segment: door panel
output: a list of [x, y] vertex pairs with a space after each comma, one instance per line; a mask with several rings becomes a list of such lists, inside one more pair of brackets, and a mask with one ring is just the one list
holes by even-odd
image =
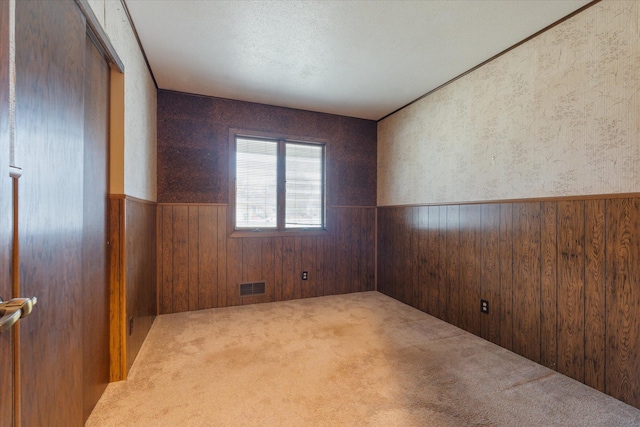
[[[9, 21], [9, 2], [5, 0], [0, 0], [0, 156], [0, 296], [7, 300], [12, 297], [12, 283], [10, 274], [12, 243], [13, 239], [12, 234], [12, 185], [9, 176], [10, 153], [9, 148]], [[11, 425], [13, 404], [13, 334], [9, 331], [0, 334], [0, 407], [4, 421], [0, 421], [0, 425]]]
[[17, 1], [16, 6], [16, 162], [24, 171], [19, 183], [20, 296], [38, 296], [38, 305], [30, 316], [20, 321], [20, 385], [22, 426], [49, 425], [73, 426], [82, 424], [82, 307], [83, 160], [84, 84], [85, 26], [83, 18], [72, 0], [59, 1]]
[[85, 115], [84, 138], [84, 179], [83, 248], [82, 252], [83, 276], [82, 284], [83, 299], [83, 420], [86, 420], [109, 382], [109, 298], [107, 276], [106, 228], [108, 179], [107, 173], [109, 78], [110, 68], [87, 35], [85, 57]]

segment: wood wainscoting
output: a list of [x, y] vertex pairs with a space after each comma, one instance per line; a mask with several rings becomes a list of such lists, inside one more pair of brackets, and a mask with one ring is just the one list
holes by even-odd
[[[245, 238], [227, 237], [227, 205], [197, 204], [158, 204], [158, 300], [159, 314], [255, 303], [278, 301], [371, 290], [375, 290], [375, 207], [333, 207], [328, 210], [329, 223], [333, 224], [331, 232], [326, 236], [302, 237], [251, 237]], [[266, 281], [266, 294], [240, 297], [239, 283]], [[303, 281], [300, 274], [304, 271], [308, 272], [308, 280]]]
[[[378, 208], [378, 290], [386, 294], [635, 406], [640, 407], [640, 296], [640, 197], [628, 194], [627, 198], [610, 196], [496, 203]], [[489, 315], [480, 313], [480, 298], [489, 301]]]
[[110, 299], [111, 381], [125, 380], [157, 313], [156, 298], [156, 203], [146, 201], [123, 195], [109, 195]]

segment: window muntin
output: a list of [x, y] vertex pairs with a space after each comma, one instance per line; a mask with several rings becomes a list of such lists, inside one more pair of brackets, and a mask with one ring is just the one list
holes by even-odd
[[235, 177], [233, 217], [233, 229], [239, 231], [302, 231], [310, 230], [325, 231], [325, 145], [320, 143], [297, 141], [293, 140], [233, 135]]

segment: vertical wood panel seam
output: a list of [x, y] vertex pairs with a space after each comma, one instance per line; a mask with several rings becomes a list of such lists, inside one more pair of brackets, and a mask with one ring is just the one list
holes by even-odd
[[[498, 237], [497, 241], [498, 269], [498, 284], [497, 288], [500, 294], [501, 294], [503, 290], [503, 286], [502, 281], [503, 280], [502, 273], [503, 269], [502, 267], [501, 246], [501, 240], [500, 236], [502, 228], [502, 204], [498, 204], [498, 209], [497, 210], [498, 214], [497, 229]], [[497, 340], [501, 345], [504, 341], [502, 335], [502, 325], [501, 321], [502, 315], [500, 315], [497, 320], [498, 326], [497, 336]], [[505, 307], [500, 306], [499, 314], [505, 311]]]
[[199, 263], [199, 254], [201, 250], [200, 245], [200, 218], [199, 214], [200, 210], [200, 207], [196, 207], [196, 233], [197, 238], [196, 245], [196, 263], [197, 267], [196, 272], [196, 285], [197, 290], [196, 294], [197, 296], [197, 300], [196, 307], [201, 307], [202, 302], [200, 299], [200, 287], [201, 283]]
[[[478, 290], [480, 298], [483, 298], [483, 268], [484, 242], [484, 235], [486, 234], [483, 227], [484, 225], [484, 218], [482, 206], [480, 206], [480, 238], [479, 244], [480, 248], [478, 252], [479, 252], [479, 267], [478, 271], [479, 275], [478, 280]], [[485, 333], [485, 339], [489, 340], [490, 328], [489, 326]], [[490, 325], [490, 320], [486, 318], [486, 325]], [[480, 329], [482, 335], [482, 322], [480, 322]], [[480, 304], [480, 301], [476, 301], [477, 304]]]
[[191, 260], [192, 253], [191, 230], [192, 223], [191, 218], [191, 211], [190, 207], [187, 207], [186, 212], [186, 250], [187, 254], [186, 261], [186, 293], [187, 299], [186, 303], [187, 311], [190, 310], [191, 304]]
[[558, 262], [560, 255], [558, 252], [559, 250], [558, 246], [559, 238], [558, 231], [559, 233], [559, 228], [558, 201], [553, 202], [555, 214], [555, 250], [556, 254], [555, 259], [555, 336], [556, 334], [555, 341], [554, 362], [554, 370], [558, 370], [558, 352], [559, 354], [558, 341], [559, 334], [558, 327], [558, 317], [559, 309], [558, 305], [559, 301], [559, 295], [558, 297], [560, 283]]
[[542, 277], [543, 270], [544, 266], [544, 254], [542, 251], [542, 242], [543, 238], [542, 231], [542, 224], [544, 221], [544, 216], [546, 212], [544, 211], [542, 202], [540, 202], [540, 216], [538, 219], [538, 233], [540, 237], [540, 247], [538, 248], [538, 252], [540, 255], [540, 261], [539, 272], [540, 280], [538, 283], [538, 293], [540, 296], [539, 301], [540, 299], [540, 333], [538, 341], [538, 350], [541, 365], [543, 363], [542, 356], [544, 352], [542, 348], [542, 331], [545, 323], [544, 316], [544, 293], [542, 287], [544, 281]]
[[[503, 232], [510, 247], [511, 263], [507, 265], [509, 254], [500, 250], [499, 268], [506, 271], [499, 276], [500, 289], [504, 292], [504, 304], [497, 312], [521, 299], [519, 292], [532, 290], [532, 297], [539, 293], [540, 324], [537, 331], [540, 356], [546, 354], [547, 364], [553, 364], [556, 371], [560, 361], [569, 375], [582, 382], [593, 380], [608, 394], [622, 389], [624, 399], [634, 399], [626, 396], [636, 390], [635, 380], [626, 378], [619, 381], [614, 375], [619, 367], [626, 376], [633, 373], [629, 360], [619, 360], [620, 350], [626, 355], [627, 349], [616, 349], [625, 339], [617, 330], [625, 325], [615, 319], [628, 315], [615, 310], [629, 294], [628, 283], [620, 284], [619, 278], [629, 281], [624, 275], [635, 254], [625, 255], [630, 258], [622, 266], [618, 260], [618, 245], [629, 245], [627, 227], [632, 231], [636, 226], [637, 200], [626, 199], [612, 205], [612, 200], [604, 199], [593, 205], [579, 199], [567, 204], [562, 201], [515, 206], [506, 204], [499, 207], [498, 233]], [[483, 275], [482, 266], [492, 253], [483, 236], [492, 224], [490, 211], [458, 211], [447, 209], [444, 220], [439, 217], [437, 231], [442, 239], [435, 242], [450, 259], [457, 260], [457, 268], [449, 270], [449, 261], [439, 260], [435, 264], [440, 266], [440, 292], [449, 293], [438, 317], [459, 321], [455, 314], [465, 314], [463, 323], [469, 319], [468, 314], [459, 310], [478, 310], [469, 295], [472, 286], [464, 282], [478, 277], [462, 273], [469, 263], [463, 262], [472, 252], [461, 246], [475, 242], [468, 229], [478, 228], [480, 235], [475, 241], [481, 248], [475, 252], [480, 265], [478, 289], [482, 298], [491, 282]], [[380, 269], [382, 289], [389, 294], [405, 298], [410, 305], [420, 305], [421, 293], [430, 294], [429, 269], [422, 271], [420, 263], [434, 261], [430, 243], [427, 252], [422, 253], [420, 243], [421, 208], [410, 207], [409, 214], [413, 229], [408, 231], [401, 221], [403, 208], [386, 218], [384, 209], [376, 224], [380, 229], [375, 241], [379, 239], [376, 272]], [[542, 257], [544, 248], [549, 249], [549, 258], [539, 264], [540, 281], [532, 281], [531, 286], [540, 286], [538, 291], [529, 288], [505, 290], [509, 273], [513, 282], [516, 270], [522, 276], [522, 268], [515, 257], [521, 251], [523, 240], [537, 228], [541, 237], [535, 249]], [[402, 273], [416, 276], [406, 283], [390, 284], [384, 272], [386, 266], [401, 265], [402, 259], [385, 259], [384, 254], [395, 245], [411, 247], [409, 270]], [[519, 332], [535, 330], [521, 325], [509, 331], [500, 331], [499, 335], [514, 341]], [[589, 264], [591, 249], [596, 250], [591, 263], [598, 270], [592, 279]], [[528, 216], [537, 206], [538, 228]], [[392, 238], [394, 233], [407, 236], [405, 242]], [[512, 311], [507, 317], [512, 324], [519, 314]], [[427, 224], [432, 224], [431, 207], [427, 207]], [[482, 317], [481, 332], [483, 338], [488, 333]], [[592, 331], [598, 333], [598, 342], [590, 340]], [[512, 210], [509, 219], [503, 208]], [[443, 206], [435, 206], [438, 216]], [[543, 281], [543, 271], [551, 274]], [[419, 287], [411, 293], [411, 283]], [[538, 318], [538, 313], [531, 313], [532, 320]], [[582, 299], [577, 298], [576, 292], [583, 292]], [[583, 262], [583, 268], [578, 270], [579, 262]], [[429, 254], [425, 262], [421, 256]], [[542, 310], [548, 314], [543, 320]], [[613, 325], [609, 329], [609, 316]], [[511, 220], [511, 230], [506, 229]], [[588, 368], [587, 361], [594, 365]], [[427, 239], [432, 231], [429, 227]]]
[[378, 233], [378, 209], [375, 209], [374, 214], [374, 290], [378, 292]]
[[[462, 230], [461, 229], [461, 205], [457, 205], [457, 221], [455, 222], [457, 231], [456, 247], [457, 267], [456, 271], [454, 274], [454, 278], [449, 278], [450, 282], [453, 281], [457, 284], [458, 295], [457, 304], [458, 304], [457, 311], [457, 316], [459, 323], [462, 316], [462, 311], [460, 305], [460, 277], [462, 273], [460, 268], [461, 262], [461, 258], [460, 254], [462, 249], [461, 240], [460, 238]], [[450, 301], [451, 299], [451, 287], [447, 291], [447, 295]]]
[[172, 277], [171, 284], [171, 304], [170, 313], [175, 312], [174, 306], [175, 294], [175, 290], [176, 280], [174, 280], [175, 270], [174, 265], [175, 267], [175, 238], [176, 234], [175, 229], [175, 210], [177, 209], [174, 205], [171, 208], [171, 262], [172, 268], [171, 273]]
[[587, 320], [586, 322], [587, 314], [587, 275], [586, 271], [587, 267], [587, 232], [588, 234], [587, 227], [588, 226], [586, 218], [587, 212], [587, 204], [583, 200], [582, 204], [583, 208], [583, 228], [584, 232], [582, 237], [583, 251], [583, 265], [582, 278], [583, 300], [582, 302], [583, 306], [583, 317], [582, 321], [583, 339], [583, 350], [582, 359], [583, 369], [581, 382], [585, 384], [587, 367], [587, 341], [586, 337], [588, 332], [587, 329]]
[[157, 206], [156, 215], [156, 249], [157, 253], [156, 264], [156, 269], [157, 273], [156, 278], [156, 313], [159, 314], [161, 313], [162, 289], [161, 282], [161, 278], [163, 274], [159, 271], [162, 267], [162, 263], [160, 261], [161, 256], [160, 256], [163, 252], [162, 246], [163, 244], [163, 233], [160, 231], [163, 223], [162, 219], [163, 211], [159, 206]]
[[515, 263], [514, 254], [515, 246], [514, 241], [515, 235], [514, 228], [515, 224], [514, 219], [515, 212], [514, 205], [512, 205], [511, 214], [511, 232], [510, 236], [511, 244], [510, 243], [511, 249], [511, 321], [512, 325], [511, 332], [511, 352], [513, 349], [515, 338], [515, 331], [514, 312], [515, 314], [514, 305], [514, 289], [513, 282], [514, 284]]
[[607, 267], [607, 226], [608, 228], [607, 217], [608, 199], [605, 199], [603, 209], [603, 267], [604, 273], [603, 282], [603, 320], [604, 324], [603, 327], [604, 331], [603, 356], [603, 389], [606, 394], [609, 394], [609, 390], [607, 373], [608, 357], [607, 359], [608, 345], [608, 325], [607, 316], [608, 312], [607, 307], [608, 282], [607, 278], [608, 274]]

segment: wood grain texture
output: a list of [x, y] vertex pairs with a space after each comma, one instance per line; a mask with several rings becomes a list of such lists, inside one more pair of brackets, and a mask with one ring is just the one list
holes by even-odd
[[[20, 273], [21, 295], [38, 296], [38, 305], [31, 315], [20, 322], [21, 412], [22, 425], [81, 425], [83, 421], [82, 332], [82, 279], [84, 78], [85, 32], [84, 21], [73, 0], [57, 1], [16, 2], [16, 157], [24, 171], [19, 183], [19, 233], [21, 269]], [[64, 393], [60, 389], [60, 384], [64, 384]]]
[[293, 269], [290, 273], [293, 281], [293, 298], [298, 299], [302, 298], [302, 282], [301, 278], [302, 266], [302, 255], [303, 257], [302, 248], [302, 237], [293, 237], [294, 244], [293, 263]]
[[[9, 1], [0, 1], [0, 296], [5, 300], [13, 297], [12, 286], [12, 247], [13, 243], [12, 186], [12, 181], [9, 177], [10, 153], [10, 133], [9, 126], [10, 120], [9, 93], [10, 89], [9, 66], [9, 35]], [[0, 377], [0, 406], [5, 414], [5, 423], [11, 427], [13, 419], [13, 390], [14, 384], [13, 377], [14, 373], [13, 356], [13, 331], [7, 331], [0, 335], [0, 358], [3, 362], [3, 373]]]
[[[432, 206], [378, 207], [378, 290], [397, 299], [408, 299], [407, 303], [459, 326], [467, 327], [476, 320], [480, 326], [474, 333], [640, 408], [640, 356], [637, 351], [640, 346], [640, 267], [640, 197], [597, 198], [589, 196], [581, 200], [575, 197], [564, 200]], [[479, 313], [475, 299], [481, 296], [490, 300], [490, 313], [487, 317], [467, 311], [469, 307]], [[418, 273], [418, 289], [406, 293], [407, 265]], [[407, 217], [413, 217], [411, 230], [407, 230]], [[479, 263], [479, 277], [476, 273], [474, 263]], [[480, 294], [474, 294], [479, 282]], [[456, 277], [459, 281], [458, 287], [452, 279]]]
[[362, 273], [364, 282], [362, 289], [364, 291], [372, 291], [376, 289], [376, 257], [377, 209], [373, 208], [366, 208], [361, 211], [362, 216], [360, 224], [361, 226], [359, 233], [362, 239], [360, 248], [363, 252], [360, 256], [363, 265], [363, 269]]
[[228, 128], [246, 129], [304, 137], [312, 137], [328, 140], [327, 149], [327, 202], [329, 206], [376, 206], [376, 160], [377, 126], [375, 121], [366, 120], [238, 101], [200, 96], [160, 90], [158, 94], [158, 198], [159, 202], [194, 203], [229, 203]]
[[158, 314], [162, 313], [162, 296], [163, 288], [162, 290], [163, 270], [162, 253], [163, 231], [163, 208], [157, 205], [156, 214], [156, 284], [156, 306]]
[[162, 206], [158, 208], [162, 211], [162, 244], [158, 252], [160, 254], [159, 261], [162, 267], [162, 286], [159, 287], [162, 295], [161, 300], [160, 313], [169, 313], [173, 312], [173, 303], [174, 299], [173, 290], [173, 206]]
[[295, 238], [291, 237], [284, 237], [282, 240], [282, 268], [283, 280], [282, 299], [287, 300], [296, 299], [296, 295], [297, 275], [295, 269], [295, 258], [297, 254], [295, 252]]
[[109, 109], [109, 67], [88, 36], [85, 42], [85, 79], [84, 152], [82, 271], [83, 359], [83, 386], [83, 421], [87, 419], [108, 384], [110, 376], [109, 299], [107, 239], [107, 200], [108, 174], [107, 169]]
[[377, 251], [376, 255], [378, 263], [377, 264], [378, 291], [384, 293], [388, 293], [392, 283], [390, 279], [390, 269], [389, 254], [391, 247], [390, 240], [391, 234], [391, 220], [388, 218], [389, 216], [390, 209], [378, 209], [378, 229], [376, 239], [377, 237]]
[[227, 207], [217, 207], [218, 213], [217, 241], [218, 251], [218, 298], [217, 307], [226, 307], [227, 305], [228, 284], [227, 279], [227, 240], [226, 236], [227, 220]]
[[[214, 307], [267, 302], [372, 290], [375, 282], [375, 208], [335, 208], [335, 231], [329, 236], [296, 237], [232, 238], [227, 236], [226, 220], [227, 206], [161, 204], [157, 207], [158, 235], [157, 247], [158, 259], [158, 297], [160, 314]], [[267, 281], [266, 294], [261, 296], [239, 297], [239, 283]], [[303, 281], [300, 274], [304, 271], [309, 271], [309, 280]]]
[[440, 226], [439, 230], [440, 250], [439, 258], [441, 262], [438, 296], [439, 318], [449, 322], [457, 326], [461, 326], [461, 310], [460, 306], [461, 294], [461, 285], [460, 278], [462, 274], [462, 270], [460, 256], [462, 245], [460, 231], [460, 206], [456, 205], [440, 207]]
[[640, 290], [638, 286], [640, 282], [640, 245], [638, 241], [640, 234], [640, 199], [612, 199], [606, 201], [605, 215], [606, 239], [605, 253], [606, 265], [606, 345], [605, 364], [605, 392], [633, 406], [640, 407], [640, 382], [637, 375], [640, 370], [640, 307]]
[[316, 292], [316, 296], [324, 296], [324, 272], [327, 267], [324, 261], [324, 246], [327, 239], [324, 237], [320, 237], [316, 239], [316, 250], [315, 267], [315, 271], [309, 273], [314, 275], [315, 279]]
[[124, 198], [109, 196], [108, 204], [109, 276], [110, 350], [110, 382], [119, 381], [125, 379], [127, 374], [126, 363], [126, 309], [125, 236], [124, 232], [125, 222], [124, 211], [125, 213]]
[[188, 296], [189, 310], [196, 310], [199, 308], [200, 286], [200, 259], [199, 255], [200, 251], [199, 228], [199, 206], [189, 206], [188, 209]]
[[411, 230], [410, 249], [409, 247], [410, 255], [407, 257], [412, 261], [410, 282], [409, 291], [407, 296], [409, 305], [418, 308], [421, 299], [420, 282], [420, 237], [419, 214], [419, 207], [414, 207], [410, 208], [410, 224]]
[[536, 362], [540, 362], [540, 241], [540, 203], [516, 203], [513, 208], [513, 223], [514, 243], [513, 250], [514, 256], [513, 293], [518, 297], [513, 299], [514, 303], [513, 308], [514, 318], [513, 351]]
[[[366, 208], [337, 208], [335, 213], [336, 227], [333, 234], [335, 241], [335, 258], [336, 270], [335, 274], [336, 294], [356, 292], [372, 284], [366, 285], [368, 275], [373, 275], [373, 271], [369, 272], [365, 271], [368, 265], [373, 268], [374, 263], [362, 259], [366, 257], [375, 257], [372, 249], [362, 245], [363, 239], [360, 235], [365, 229], [361, 223], [362, 219], [361, 210]], [[370, 217], [371, 224], [366, 227], [371, 236], [364, 239], [364, 241], [372, 239], [375, 232], [373, 228], [375, 217]]]
[[204, 309], [217, 307], [218, 279], [218, 242], [217, 238], [218, 228], [218, 209], [213, 206], [198, 206], [198, 249], [197, 258], [199, 277], [199, 283], [197, 309]]
[[[436, 206], [432, 206], [428, 208], [429, 233], [427, 244], [427, 249], [429, 256], [428, 274], [427, 287], [428, 313], [438, 318], [440, 312], [438, 303], [439, 299], [439, 291], [441, 276], [441, 270], [446, 258], [440, 259], [441, 251], [440, 228], [440, 208]], [[379, 226], [381, 230], [385, 229], [387, 224], [388, 219], [381, 216]], [[379, 268], [384, 268], [384, 260], [380, 258], [378, 264]], [[379, 277], [379, 289], [385, 284], [381, 277]], [[379, 246], [379, 251], [386, 249]]]
[[322, 295], [334, 295], [336, 292], [336, 247], [336, 238], [323, 238], [324, 241], [323, 246], [323, 257], [325, 268], [323, 272], [324, 279], [323, 286], [323, 291]]
[[239, 294], [239, 284], [244, 281], [242, 280], [243, 268], [243, 239], [227, 239], [227, 290], [226, 306], [233, 306], [242, 304]]
[[437, 292], [436, 294], [438, 298], [435, 303], [437, 305], [435, 310], [438, 318], [443, 319], [448, 315], [446, 302], [449, 300], [449, 294], [447, 287], [447, 207], [444, 206], [440, 206], [438, 216], [438, 233], [436, 236], [437, 240], [438, 260], [438, 271]]
[[[22, 266], [20, 270], [21, 294], [38, 297], [39, 304], [22, 328], [21, 370], [20, 417], [23, 425], [82, 425], [110, 379], [110, 370], [120, 380], [126, 373], [126, 350], [137, 349], [124, 335], [126, 311], [124, 307], [126, 301], [141, 305], [138, 295], [129, 295], [136, 287], [126, 288], [127, 282], [134, 285], [138, 282], [137, 269], [142, 277], [149, 276], [141, 293], [149, 302], [154, 315], [156, 307], [155, 208], [151, 208], [148, 222], [141, 223], [128, 216], [124, 197], [106, 201], [107, 180], [109, 68], [86, 34], [85, 21], [75, 2], [69, 0], [56, 2], [38, 1], [16, 3], [16, 157], [26, 173], [20, 181], [20, 233]], [[135, 247], [128, 238], [135, 237], [135, 231], [149, 237], [141, 247]], [[126, 233], [125, 226], [135, 228], [134, 233]], [[110, 365], [110, 347], [115, 349]], [[107, 284], [107, 257], [110, 271]], [[138, 333], [144, 329], [139, 321]], [[137, 340], [142, 344], [143, 333]], [[147, 257], [143, 263], [138, 256]], [[127, 259], [126, 254], [137, 253]], [[110, 250], [106, 245], [108, 235]]]
[[605, 392], [605, 374], [604, 370], [605, 364], [605, 200], [585, 200], [585, 339], [585, 374], [584, 383], [600, 391]]
[[274, 301], [281, 301], [284, 299], [283, 292], [283, 277], [284, 273], [283, 266], [283, 238], [275, 238], [277, 239], [272, 239], [273, 243], [274, 251], [273, 261], [274, 261], [275, 276], [273, 293], [274, 295]]
[[267, 238], [261, 239], [262, 247], [262, 276], [266, 283], [266, 295], [256, 298], [256, 302], [273, 302], [275, 299], [275, 289], [277, 285], [276, 278], [276, 270], [278, 267], [275, 248], [277, 240]]
[[[488, 301], [493, 302], [493, 306], [490, 305], [489, 315], [480, 315], [480, 336], [499, 345], [500, 339], [500, 316], [501, 308], [498, 303], [500, 296], [500, 262], [499, 245], [500, 213], [500, 205], [481, 205], [481, 226], [480, 231], [481, 235], [480, 252], [480, 280], [479, 297]], [[477, 303], [475, 307], [476, 311], [478, 307]], [[473, 305], [470, 309], [474, 309]]]
[[384, 222], [389, 227], [382, 227], [379, 233], [380, 237], [379, 244], [379, 259], [384, 261], [378, 265], [379, 275], [385, 279], [381, 281], [379, 289], [387, 293], [391, 296], [397, 299], [401, 288], [398, 284], [398, 280], [404, 280], [400, 277], [403, 271], [399, 268], [398, 261], [399, 257], [396, 250], [400, 245], [399, 233], [398, 230], [401, 225], [401, 220], [399, 216], [400, 211], [396, 208], [389, 208], [382, 211], [381, 215]]
[[432, 282], [432, 276], [430, 272], [431, 253], [429, 251], [429, 207], [418, 207], [417, 232], [417, 254], [413, 254], [417, 261], [417, 270], [418, 282], [416, 298], [418, 299], [416, 305], [421, 311], [428, 312], [429, 308], [429, 292]]
[[557, 334], [558, 324], [557, 320], [558, 294], [557, 274], [558, 268], [558, 242], [557, 237], [558, 231], [557, 212], [558, 208], [557, 203], [544, 202], [540, 205], [542, 210], [541, 221], [541, 282], [540, 286], [541, 302], [541, 364], [553, 369], [557, 369], [557, 353], [558, 349]]
[[481, 256], [480, 250], [481, 246], [481, 219], [482, 205], [464, 205], [460, 208], [460, 272], [457, 287], [460, 296], [459, 301], [460, 327], [476, 335], [480, 335], [480, 324], [481, 320], [479, 307], [480, 299], [480, 287], [481, 270], [480, 266]]
[[401, 221], [398, 232], [398, 244], [396, 247], [395, 255], [397, 258], [399, 272], [398, 277], [401, 282], [400, 301], [409, 304], [413, 296], [414, 268], [415, 264], [410, 256], [412, 239], [413, 208], [408, 209], [403, 209], [398, 212]]
[[500, 339], [499, 344], [506, 349], [513, 350], [513, 344], [513, 266], [514, 262], [513, 257], [513, 204], [500, 204], [500, 211], [499, 249], [500, 281], [499, 312], [500, 324]]
[[342, 294], [347, 293], [347, 289], [351, 284], [354, 266], [351, 263], [350, 256], [351, 244], [347, 237], [350, 233], [350, 224], [347, 217], [349, 212], [344, 213], [336, 216], [336, 224], [335, 228], [336, 242], [335, 248], [336, 252], [336, 294]]
[[566, 201], [557, 203], [558, 227], [558, 251], [558, 281], [557, 296], [558, 300], [557, 321], [557, 341], [558, 349], [557, 358], [558, 362], [557, 367], [558, 371], [579, 381], [584, 381], [584, 280], [585, 262], [584, 243], [585, 239], [584, 216], [584, 201]]
[[156, 203], [146, 202], [127, 197], [124, 201], [125, 211], [125, 218], [124, 237], [126, 242], [125, 257], [126, 308], [127, 320], [133, 319], [134, 324], [133, 331], [127, 330], [126, 354], [127, 362], [127, 373], [131, 367], [150, 329], [157, 314], [157, 285], [156, 270], [157, 256], [156, 229], [157, 207]]
[[172, 206], [173, 225], [172, 258], [173, 286], [173, 297], [172, 304], [174, 312], [188, 311], [189, 307], [189, 247], [188, 242], [189, 219], [188, 214], [189, 206]]
[[[265, 270], [267, 266], [264, 260], [264, 242], [272, 239], [260, 238], [255, 238], [251, 239], [242, 239], [242, 283], [253, 283], [263, 281], [271, 288], [274, 286], [273, 282], [269, 282], [265, 275]], [[265, 295], [260, 295], [240, 297], [240, 303], [244, 305], [266, 302], [269, 301], [265, 292]]]
[[308, 238], [301, 238], [301, 260], [300, 271], [306, 271], [308, 274], [308, 280], [301, 282], [301, 298], [308, 298], [317, 296], [317, 276], [316, 272], [317, 252], [317, 237], [310, 237]]

